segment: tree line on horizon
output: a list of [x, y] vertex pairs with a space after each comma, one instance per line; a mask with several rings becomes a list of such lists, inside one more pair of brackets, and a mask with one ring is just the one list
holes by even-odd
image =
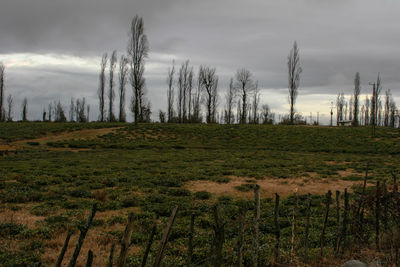
[[[240, 68], [230, 80], [228, 87], [224, 95], [225, 103], [222, 110], [218, 111], [219, 101], [219, 80], [215, 67], [201, 65], [198, 70], [197, 79], [189, 60], [185, 60], [177, 70], [174, 61], [168, 70], [166, 79], [167, 91], [167, 111], [158, 110], [158, 118], [161, 123], [205, 123], [246, 124], [276, 124], [276, 119], [268, 104], [260, 104], [260, 93], [257, 81], [248, 69]], [[121, 55], [118, 61], [117, 50], [113, 51], [110, 56], [105, 52], [101, 58], [98, 89], [99, 113], [98, 122], [127, 122], [126, 105], [126, 90], [128, 82], [132, 90], [132, 96], [129, 102], [129, 109], [132, 114], [134, 123], [151, 122], [152, 108], [150, 100], [146, 96], [147, 90], [144, 76], [145, 60], [148, 56], [149, 44], [144, 29], [143, 19], [136, 15], [131, 22], [126, 55]], [[344, 122], [349, 122], [354, 126], [365, 125], [394, 127], [399, 126], [398, 111], [390, 90], [386, 90], [384, 102], [381, 101], [382, 83], [379, 74], [376, 82], [372, 84], [373, 88], [371, 97], [367, 95], [362, 106], [360, 96], [361, 89], [360, 82], [360, 75], [357, 71], [354, 81], [354, 92], [348, 102], [343, 92], [338, 94], [336, 101], [336, 125], [340, 125]], [[288, 100], [290, 108], [288, 115], [280, 117], [278, 123], [283, 124], [307, 124], [307, 119], [295, 111], [295, 105], [297, 98], [301, 71], [299, 50], [296, 40], [288, 56]], [[42, 121], [67, 122], [90, 122], [90, 106], [84, 98], [78, 99], [71, 98], [68, 114], [60, 101], [50, 102], [47, 107], [43, 109]], [[13, 121], [13, 98], [11, 94], [6, 98], [7, 108], [4, 103], [5, 91], [5, 66], [0, 61], [0, 121]], [[24, 97], [21, 107], [21, 120], [27, 122], [28, 100]], [[114, 110], [115, 90], [118, 94], [118, 112]], [[319, 116], [314, 122], [311, 114], [309, 123], [319, 125]], [[331, 120], [330, 125], [332, 126], [333, 111], [331, 109]], [[118, 64], [118, 73], [115, 72]], [[118, 79], [118, 88], [115, 84]]]
[[390, 89], [385, 90], [383, 102], [381, 98], [382, 90], [382, 83], [379, 73], [376, 82], [372, 83], [372, 95], [366, 95], [363, 105], [360, 105], [361, 100], [360, 95], [361, 88], [360, 83], [360, 74], [357, 72], [354, 79], [354, 94], [349, 97], [351, 98], [347, 101], [343, 92], [337, 95], [336, 104], [337, 113], [336, 124], [338, 125], [344, 121], [350, 121], [354, 126], [361, 125], [383, 126], [388, 127], [395, 127], [398, 116], [398, 110]]

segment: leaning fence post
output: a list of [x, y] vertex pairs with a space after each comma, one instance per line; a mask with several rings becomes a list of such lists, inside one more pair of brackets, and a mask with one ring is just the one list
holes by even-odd
[[93, 253], [90, 249], [88, 252], [87, 262], [86, 263], [86, 267], [91, 267], [93, 262]]
[[69, 231], [66, 238], [64, 243], [62, 249], [58, 258], [55, 266], [58, 267], [60, 267], [64, 257], [66, 250], [67, 250], [70, 239], [73, 233], [72, 231]]
[[329, 208], [331, 201], [331, 196], [332, 194], [330, 189], [326, 195], [326, 203], [325, 214], [324, 218], [322, 231], [320, 241], [320, 256], [322, 259], [323, 255], [323, 252], [325, 240], [325, 233], [328, 220], [329, 212]]
[[87, 220], [86, 224], [80, 231], [80, 235], [78, 241], [76, 245], [75, 250], [71, 259], [68, 265], [68, 267], [74, 267], [76, 263], [78, 257], [85, 238], [88, 231], [92, 223], [94, 217], [97, 210], [97, 204], [94, 204]]
[[336, 213], [337, 221], [336, 238], [335, 254], [336, 256], [339, 251], [340, 247], [340, 238], [341, 240], [340, 233], [340, 228], [341, 230], [340, 224], [341, 218], [340, 201], [340, 191], [337, 190], [336, 193]]
[[305, 234], [304, 248], [305, 246], [304, 255], [304, 260], [306, 260], [308, 256], [308, 252], [309, 232], [310, 223], [311, 205], [311, 195], [309, 192], [307, 200], [306, 219]]
[[162, 259], [171, 230], [177, 214], [178, 210], [178, 206], [175, 206], [175, 207], [171, 214], [169, 221], [165, 230], [164, 231], [161, 241], [160, 247], [157, 254], [153, 267], [159, 267], [161, 264]]
[[275, 194], [275, 202], [274, 217], [275, 231], [276, 243], [275, 241], [274, 260], [274, 261], [275, 266], [279, 259], [280, 238], [280, 230], [278, 218], [279, 218], [279, 196], [276, 192]]
[[113, 242], [111, 248], [109, 258], [108, 267], [112, 267], [113, 265], [113, 261], [115, 246], [115, 242]]
[[147, 259], [150, 252], [151, 246], [154, 240], [154, 237], [156, 233], [157, 227], [157, 225], [156, 220], [153, 225], [152, 229], [148, 243], [146, 247], [145, 253], [144, 253], [141, 266], [144, 267], [146, 266]]
[[260, 188], [258, 184], [254, 185], [254, 212], [253, 231], [252, 252], [252, 266], [254, 267], [258, 266], [258, 253], [259, 247], [258, 243], [259, 233], [259, 229], [260, 209]]
[[130, 213], [128, 217], [128, 221], [126, 226], [125, 229], [124, 234], [121, 241], [121, 248], [120, 253], [117, 264], [117, 267], [124, 267], [126, 263], [126, 258], [128, 250], [131, 240], [132, 230], [133, 232], [134, 214], [132, 213]]
[[379, 224], [380, 216], [380, 181], [377, 181], [376, 188], [376, 199], [375, 218], [375, 242], [377, 251], [379, 251], [379, 232], [380, 228]]

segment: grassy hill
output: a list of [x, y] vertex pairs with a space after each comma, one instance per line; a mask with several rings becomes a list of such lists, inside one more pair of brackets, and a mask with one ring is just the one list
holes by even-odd
[[[324, 208], [323, 203], [324, 194], [329, 190], [357, 192], [364, 175], [367, 161], [370, 165], [369, 180], [371, 184], [378, 180], [391, 184], [391, 174], [400, 163], [400, 133], [398, 129], [378, 128], [376, 138], [371, 138], [371, 129], [365, 127], [351, 128], [260, 125], [211, 125], [143, 124], [136, 126], [130, 124], [86, 123], [2, 123], [0, 127], [0, 150], [3, 155], [0, 159], [0, 248], [0, 262], [6, 262], [5, 266], [21, 266], [40, 261], [46, 266], [53, 266], [67, 231], [82, 224], [92, 204], [98, 203], [100, 211], [95, 218], [95, 226], [90, 230], [79, 261], [83, 264], [89, 248], [95, 253], [95, 266], [104, 266], [111, 243], [121, 237], [128, 212], [135, 212], [135, 228], [128, 260], [128, 266], [137, 266], [142, 256], [153, 220], [158, 222], [159, 230], [149, 258], [152, 262], [163, 228], [174, 205], [179, 205], [180, 211], [172, 233], [164, 262], [166, 266], [184, 266], [190, 215], [196, 213], [196, 226], [194, 262], [198, 262], [207, 257], [212, 236], [212, 207], [217, 203], [223, 207], [224, 217], [227, 222], [224, 261], [227, 267], [235, 262], [236, 222], [238, 207], [247, 206], [249, 222], [251, 221], [253, 185], [257, 183], [261, 188], [262, 208], [260, 230], [260, 242], [264, 244], [259, 256], [266, 261], [271, 257], [274, 233], [272, 213], [274, 192], [284, 197], [281, 204], [282, 254], [289, 253], [291, 229], [290, 219], [294, 202], [292, 193], [297, 189], [299, 200], [298, 238], [304, 233], [304, 213], [306, 194], [312, 193], [313, 218], [310, 238], [311, 256], [317, 253]], [[335, 212], [331, 209], [327, 231], [327, 250], [334, 248]], [[246, 229], [245, 263], [250, 261], [251, 224]], [[72, 253], [75, 237], [67, 252], [68, 260]], [[356, 200], [358, 196], [355, 192], [351, 197]]]

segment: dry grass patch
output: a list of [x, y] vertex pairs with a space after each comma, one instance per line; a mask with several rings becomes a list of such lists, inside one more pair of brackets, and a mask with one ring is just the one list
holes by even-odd
[[206, 191], [216, 196], [223, 195], [228, 195], [236, 197], [253, 197], [253, 191], [245, 192], [239, 191], [236, 187], [250, 183], [248, 181], [253, 181], [259, 185], [261, 189], [261, 195], [264, 197], [272, 197], [276, 192], [282, 196], [288, 196], [293, 194], [296, 189], [299, 194], [305, 194], [307, 193], [323, 195], [329, 190], [335, 191], [336, 190], [343, 191], [346, 187], [350, 190], [353, 185], [361, 185], [363, 181], [350, 181], [326, 179], [304, 178], [305, 177], [283, 179], [271, 178], [266, 178], [262, 180], [257, 180], [247, 177], [231, 177], [232, 180], [228, 183], [216, 183], [218, 182], [199, 180], [186, 183], [185, 188], [193, 192]]
[[42, 221], [46, 218], [42, 216], [40, 216], [32, 215], [27, 208], [22, 208], [22, 209], [14, 211], [15, 210], [5, 209], [1, 209], [0, 212], [0, 222], [5, 223], [12, 223], [25, 225], [29, 228], [35, 228], [37, 222]]
[[[37, 142], [41, 144], [44, 144], [48, 142], [61, 141], [69, 140], [74, 139], [84, 139], [84, 140], [96, 138], [100, 136], [114, 132], [119, 129], [124, 127], [114, 127], [110, 128], [92, 129], [87, 129], [67, 132], [63, 132], [58, 134], [49, 134], [43, 137], [38, 138], [34, 139], [29, 139], [29, 142]], [[15, 142], [11, 143], [14, 145], [21, 145], [25, 144], [28, 140], [20, 140]]]

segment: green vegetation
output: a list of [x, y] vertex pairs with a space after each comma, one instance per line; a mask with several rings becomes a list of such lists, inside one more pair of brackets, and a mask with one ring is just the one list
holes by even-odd
[[[103, 249], [108, 251], [113, 240], [118, 240], [122, 235], [128, 212], [132, 211], [135, 215], [135, 228], [132, 238], [132, 245], [139, 248], [128, 256], [128, 266], [136, 266], [140, 262], [154, 220], [158, 221], [158, 229], [155, 243], [150, 254], [149, 263], [153, 260], [165, 225], [174, 206], [179, 204], [179, 213], [171, 234], [164, 261], [165, 266], [184, 266], [186, 261], [186, 249], [191, 214], [196, 213], [193, 262], [200, 262], [207, 257], [213, 233], [212, 207], [217, 203], [223, 206], [223, 215], [227, 222], [224, 249], [224, 263], [229, 267], [236, 259], [237, 219], [240, 206], [247, 207], [244, 263], [249, 263], [251, 259], [251, 221], [253, 211], [252, 184], [277, 177], [288, 184], [292, 178], [304, 178], [299, 188], [305, 187], [314, 181], [349, 182], [363, 180], [366, 163], [370, 162], [370, 181], [386, 180], [391, 184], [391, 173], [400, 162], [400, 146], [399, 129], [377, 128], [376, 138], [371, 138], [371, 129], [364, 127], [353, 128], [256, 125], [214, 125], [140, 124], [136, 126], [128, 124], [80, 123], [1, 123], [0, 128], [0, 150], [9, 151], [0, 158], [0, 215], [24, 211], [37, 219], [36, 223], [28, 226], [0, 216], [0, 261], [5, 262], [5, 266], [30, 266], [39, 261], [46, 265], [53, 265], [55, 258], [46, 258], [46, 253], [58, 254], [60, 247], [48, 243], [60, 236], [64, 237], [69, 229], [77, 229], [83, 223], [92, 204], [98, 203], [99, 213], [95, 216], [94, 226]], [[274, 245], [273, 200], [262, 193], [260, 232], [260, 258], [264, 260], [272, 258]], [[324, 210], [323, 195], [330, 188], [320, 188], [320, 194], [312, 196], [312, 216], [309, 242], [311, 255], [317, 255]], [[281, 229], [282, 241], [281, 254], [286, 257], [290, 253], [291, 218], [295, 198], [291, 196], [282, 198], [279, 222]], [[73, 139], [44, 139], [40, 142], [28, 140], [69, 131], [106, 128], [104, 127], [120, 127], [99, 136], [83, 136]], [[306, 195], [299, 195], [298, 245], [303, 241], [305, 219]], [[327, 249], [334, 247], [336, 226], [335, 211], [332, 207], [327, 225], [326, 244]], [[229, 185], [238, 176], [244, 180], [227, 195], [213, 192], [213, 185]], [[197, 189], [188, 182], [212, 182], [208, 188]], [[12, 241], [16, 246], [2, 246]], [[358, 194], [351, 194], [351, 199], [357, 199]], [[295, 252], [301, 254], [300, 244]]]

